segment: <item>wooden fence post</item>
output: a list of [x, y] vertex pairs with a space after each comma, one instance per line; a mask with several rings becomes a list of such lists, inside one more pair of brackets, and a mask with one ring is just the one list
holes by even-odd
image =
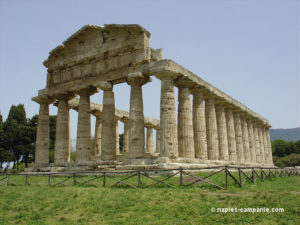
[[183, 184], [183, 171], [181, 167], [180, 169], [180, 186], [184, 185]]
[[224, 169], [225, 175], [225, 184], [227, 190], [228, 187], [228, 169], [226, 165]]
[[106, 174], [107, 173], [103, 172], [103, 187], [106, 187]]
[[9, 181], [9, 176], [11, 175], [7, 175], [6, 183], [6, 187], [8, 185]]
[[76, 173], [73, 173], [73, 186], [77, 185], [76, 184]]
[[141, 186], [141, 179], [140, 174], [141, 176], [141, 171], [139, 169], [138, 173], [138, 177], [137, 175], [138, 179], [138, 188], [142, 187]]
[[238, 171], [239, 179], [241, 187], [242, 187], [242, 179], [241, 172], [241, 168], [239, 166]]

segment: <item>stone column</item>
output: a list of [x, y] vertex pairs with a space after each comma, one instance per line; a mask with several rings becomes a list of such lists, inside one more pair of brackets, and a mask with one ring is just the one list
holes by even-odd
[[163, 157], [176, 158], [178, 155], [178, 142], [177, 135], [176, 112], [175, 102], [174, 89], [174, 82], [172, 77], [165, 76], [160, 78], [161, 80], [161, 88], [160, 111], [160, 156]]
[[124, 153], [128, 153], [129, 149], [129, 120], [127, 119], [123, 119], [124, 125], [123, 143], [123, 151]]
[[260, 147], [259, 136], [258, 127], [256, 123], [253, 123], [254, 132], [255, 144], [255, 149], [256, 159], [256, 163], [260, 163], [261, 162]]
[[147, 127], [147, 134], [146, 151], [149, 153], [154, 153], [154, 143], [153, 128], [151, 127]]
[[102, 124], [101, 137], [102, 135], [101, 144], [101, 159], [104, 160], [116, 160], [116, 133], [115, 112], [115, 103], [114, 96], [113, 87], [110, 83], [106, 83], [100, 86], [100, 88], [104, 91], [103, 96], [103, 103], [102, 120]]
[[178, 89], [178, 149], [179, 157], [188, 158], [195, 158], [194, 147], [193, 125], [192, 120], [192, 116], [190, 99], [190, 95], [189, 88], [179, 86]]
[[102, 120], [101, 116], [96, 116], [95, 134], [95, 154], [96, 156], [100, 156], [101, 154], [101, 134], [102, 124]]
[[156, 153], [160, 153], [160, 129], [156, 129]]
[[68, 98], [64, 97], [59, 100], [58, 105], [58, 110], [56, 126], [55, 150], [54, 158], [54, 162], [57, 164], [63, 163], [70, 162], [70, 118], [69, 113]]
[[262, 126], [262, 132], [264, 147], [264, 151], [265, 159], [264, 163], [269, 164], [268, 162], [269, 154], [269, 150], [268, 146], [267, 137], [266, 130], [264, 126]]
[[244, 164], [245, 160], [244, 155], [243, 144], [242, 133], [242, 129], [240, 116], [238, 112], [235, 112], [234, 115], [235, 134], [236, 143], [237, 153], [237, 163], [240, 164]]
[[268, 147], [269, 154], [268, 157], [269, 155], [268, 159], [268, 163], [271, 167], [272, 166], [274, 165], [273, 161], [272, 152], [271, 140], [270, 137], [269, 128], [266, 128], [266, 132]]
[[206, 126], [207, 136], [208, 160], [218, 160], [219, 158], [219, 145], [218, 140], [217, 123], [216, 119], [215, 104], [213, 96], [209, 96], [207, 100], [206, 98], [205, 109]]
[[261, 125], [258, 125], [258, 134], [259, 138], [260, 150], [260, 161], [263, 165], [265, 161], [264, 147], [264, 144], [262, 130]]
[[235, 133], [234, 120], [232, 108], [227, 108], [225, 111], [226, 120], [227, 130], [228, 143], [229, 159], [231, 162], [236, 163], [237, 161], [236, 144]]
[[206, 125], [205, 119], [204, 100], [202, 90], [196, 89], [193, 91], [193, 121], [194, 137], [195, 157], [203, 160], [207, 160], [208, 159], [207, 150], [207, 146]]
[[134, 158], [145, 157], [145, 139], [144, 122], [143, 103], [142, 90], [142, 86], [149, 81], [149, 77], [144, 76], [141, 72], [136, 72], [128, 75], [127, 81], [131, 88], [130, 97], [130, 101], [129, 124], [130, 124], [129, 131], [129, 158]]
[[251, 157], [249, 143], [249, 139], [248, 128], [246, 118], [246, 116], [242, 116], [241, 119], [242, 132], [243, 146], [245, 162], [247, 164], [251, 163]]
[[116, 148], [116, 155], [120, 154], [119, 143], [119, 131], [118, 124], [119, 118], [116, 117], [115, 120], [116, 132], [115, 136], [116, 134], [116, 140], [115, 144]]
[[77, 134], [76, 155], [76, 161], [79, 162], [86, 162], [90, 160], [91, 152], [91, 133], [90, 112], [89, 114], [90, 106], [90, 91], [87, 89], [79, 91], [80, 96], [78, 112], [78, 121]]
[[36, 140], [35, 153], [35, 166], [39, 167], [37, 166], [45, 165], [49, 164], [49, 103], [51, 102], [39, 102], [40, 106], [38, 119], [37, 130]]
[[219, 147], [219, 160], [226, 161], [228, 161], [229, 157], [228, 148], [228, 140], [227, 129], [225, 113], [224, 105], [222, 104], [217, 104], [216, 107], [217, 126], [218, 133]]
[[256, 158], [255, 143], [254, 130], [253, 125], [251, 120], [249, 119], [247, 122], [248, 128], [249, 140], [249, 144], [251, 159], [251, 163], [256, 163]]

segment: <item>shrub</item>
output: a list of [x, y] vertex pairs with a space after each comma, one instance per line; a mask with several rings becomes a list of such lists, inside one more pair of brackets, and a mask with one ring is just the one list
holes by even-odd
[[283, 157], [273, 157], [274, 163], [276, 166], [281, 167], [285, 167], [292, 166], [292, 167], [296, 166], [300, 166], [300, 154], [290, 154], [290, 155]]

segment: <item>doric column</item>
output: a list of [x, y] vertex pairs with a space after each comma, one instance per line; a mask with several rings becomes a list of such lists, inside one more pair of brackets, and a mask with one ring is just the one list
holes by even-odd
[[191, 108], [190, 95], [189, 88], [180, 86], [178, 88], [178, 149], [179, 157], [188, 158], [195, 158], [194, 147], [193, 125]]
[[208, 155], [208, 159], [211, 160], [218, 160], [219, 158], [219, 145], [218, 141], [217, 124], [216, 118], [215, 105], [214, 98], [210, 95], [207, 100], [206, 98], [205, 109], [206, 128], [207, 134], [207, 141]]
[[268, 144], [267, 139], [267, 137], [266, 130], [264, 126], [262, 126], [262, 132], [264, 147], [264, 151], [265, 159], [264, 163], [268, 164], [269, 152]]
[[160, 153], [160, 129], [156, 129], [156, 153]]
[[261, 125], [258, 125], [258, 134], [259, 138], [260, 150], [260, 162], [263, 163], [265, 162], [264, 145], [262, 130]]
[[256, 163], [260, 163], [261, 162], [260, 147], [259, 135], [257, 123], [253, 123], [254, 132], [255, 146], [256, 162]]
[[35, 166], [38, 166], [45, 165], [49, 164], [49, 103], [51, 102], [38, 102], [40, 105], [38, 120], [37, 129], [36, 141], [35, 152]]
[[195, 157], [200, 159], [207, 160], [208, 159], [207, 150], [207, 146], [206, 125], [205, 119], [204, 100], [202, 90], [196, 89], [193, 91], [193, 121], [194, 137]]
[[217, 126], [218, 133], [219, 147], [219, 160], [226, 161], [228, 161], [229, 157], [228, 149], [228, 145], [227, 130], [225, 112], [224, 105], [222, 104], [217, 104], [216, 107]]
[[249, 144], [251, 159], [251, 163], [256, 163], [256, 157], [255, 142], [254, 131], [252, 122], [249, 118], [249, 120], [247, 120], [248, 129], [249, 139]]
[[245, 162], [244, 157], [243, 143], [242, 134], [242, 129], [240, 116], [238, 112], [235, 112], [234, 115], [235, 134], [237, 153], [237, 163], [239, 164], [243, 164]]
[[129, 124], [130, 124], [129, 131], [129, 158], [136, 158], [145, 156], [145, 139], [144, 122], [143, 103], [142, 90], [142, 86], [149, 81], [149, 77], [145, 76], [140, 72], [136, 72], [128, 75], [127, 81], [131, 88], [130, 97], [130, 101]]
[[178, 142], [177, 135], [176, 112], [175, 102], [174, 89], [174, 82], [172, 77], [165, 76], [160, 77], [161, 81], [160, 117], [160, 156], [163, 157], [176, 158], [178, 155]]
[[65, 96], [61, 98], [60, 98], [58, 102], [58, 109], [56, 125], [55, 149], [54, 160], [55, 163], [63, 163], [70, 162], [70, 118], [69, 113], [68, 98], [69, 97]]
[[226, 108], [225, 113], [226, 117], [227, 133], [228, 141], [229, 159], [231, 162], [235, 163], [237, 162], [236, 143], [235, 133], [234, 122], [233, 113], [232, 108]]
[[95, 133], [95, 154], [96, 156], [100, 156], [101, 154], [101, 134], [102, 124], [102, 120], [101, 116], [96, 116]]
[[90, 106], [90, 97], [91, 93], [89, 89], [84, 89], [79, 92], [80, 98], [79, 102], [78, 115], [77, 139], [76, 150], [76, 161], [79, 162], [85, 162], [90, 160], [91, 152], [91, 133], [90, 112], [89, 114]]
[[274, 165], [273, 161], [272, 152], [271, 140], [270, 137], [269, 128], [266, 128], [266, 132], [268, 147], [269, 154], [268, 157], [269, 155], [268, 159], [268, 163], [271, 167], [272, 166]]
[[249, 139], [248, 128], [246, 118], [246, 116], [242, 116], [241, 119], [242, 133], [243, 145], [243, 149], [244, 153], [245, 163], [251, 163], [251, 159], [249, 143]]
[[153, 128], [151, 127], [147, 127], [147, 134], [146, 138], [147, 136], [146, 147], [146, 151], [149, 153], [154, 153], [154, 141]]
[[102, 124], [101, 137], [102, 135], [101, 144], [101, 159], [104, 160], [115, 160], [116, 158], [116, 133], [115, 112], [115, 103], [114, 96], [113, 87], [110, 83], [106, 82], [105, 84], [103, 81], [103, 84], [98, 86], [104, 91], [103, 96], [103, 101], [102, 120]]
[[115, 141], [116, 151], [116, 155], [120, 154], [119, 143], [119, 131], [118, 124], [119, 118], [116, 117], [115, 120], [115, 125], [116, 129], [115, 127], [116, 134], [115, 132], [116, 138], [116, 143]]
[[124, 153], [128, 153], [129, 147], [129, 120], [127, 119], [123, 119], [124, 125], [123, 143], [123, 151]]

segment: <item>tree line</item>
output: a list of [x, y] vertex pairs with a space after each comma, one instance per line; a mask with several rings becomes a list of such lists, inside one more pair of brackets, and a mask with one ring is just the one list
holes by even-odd
[[277, 140], [272, 141], [272, 150], [274, 165], [281, 167], [294, 166], [300, 166], [300, 140], [299, 140], [295, 142], [288, 142], [279, 139]]

